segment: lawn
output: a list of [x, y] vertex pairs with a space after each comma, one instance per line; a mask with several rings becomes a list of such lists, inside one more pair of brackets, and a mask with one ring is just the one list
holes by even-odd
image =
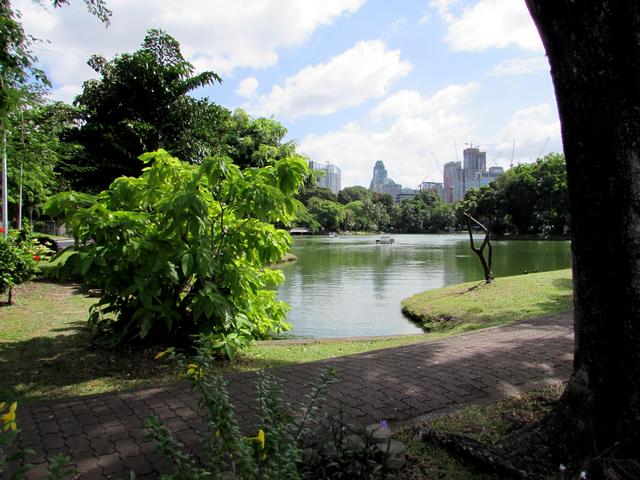
[[572, 310], [572, 278], [570, 269], [498, 278], [493, 283], [475, 282], [460, 284], [420, 293], [402, 301], [403, 312], [428, 330], [459, 332], [507, 324], [531, 318], [565, 312]]

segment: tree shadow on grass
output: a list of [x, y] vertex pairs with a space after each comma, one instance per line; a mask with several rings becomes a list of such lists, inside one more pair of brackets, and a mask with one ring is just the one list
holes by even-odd
[[[179, 377], [172, 366], [154, 359], [155, 355], [166, 347], [135, 344], [109, 349], [92, 344], [93, 334], [84, 322], [72, 322], [63, 327], [51, 329], [58, 335], [36, 337], [23, 341], [0, 343], [0, 400], [40, 401], [53, 399], [176, 382]], [[220, 360], [218, 373], [222, 373], [278, 367], [289, 365], [291, 361], [240, 357], [233, 361]]]
[[92, 346], [92, 333], [83, 322], [73, 322], [64, 327], [51, 330], [58, 335], [36, 337], [22, 341], [0, 343], [0, 398], [13, 400], [17, 399], [30, 401], [57, 398], [64, 396], [96, 393], [112, 387], [127, 388], [162, 381], [170, 374], [167, 366], [152, 359], [159, 349], [128, 346], [110, 350]]

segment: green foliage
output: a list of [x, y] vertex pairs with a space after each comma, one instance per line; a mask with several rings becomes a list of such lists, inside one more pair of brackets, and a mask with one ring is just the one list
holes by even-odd
[[[209, 157], [200, 165], [190, 165], [171, 156], [164, 150], [141, 155], [141, 160], [149, 165], [140, 178], [122, 177], [113, 182], [110, 188], [97, 196], [93, 205], [77, 209], [69, 220], [83, 245], [65, 263], [65, 267], [81, 275], [89, 284], [102, 289], [102, 297], [92, 310], [90, 322], [108, 335], [104, 340], [115, 344], [124, 339], [153, 337], [186, 340], [193, 333], [206, 333], [219, 353], [230, 357], [251, 339], [267, 337], [289, 328], [285, 321], [288, 306], [276, 300], [276, 292], [271, 288], [283, 280], [282, 271], [267, 268], [268, 264], [278, 262], [290, 247], [291, 239], [287, 232], [273, 227], [276, 222], [288, 224], [295, 216], [299, 203], [292, 198], [308, 172], [306, 162], [299, 157], [282, 158], [271, 167], [240, 169], [227, 157]], [[76, 194], [62, 194], [52, 197], [47, 208], [47, 213], [68, 212], [75, 207]]]
[[350, 187], [346, 187], [339, 192], [337, 198], [341, 204], [346, 205], [352, 202], [357, 201], [362, 201], [372, 198], [372, 192], [368, 189], [362, 186], [352, 186]]
[[551, 153], [531, 164], [521, 164], [509, 170], [490, 185], [468, 191], [463, 200], [456, 205], [456, 216], [460, 225], [464, 225], [463, 212], [467, 212], [489, 227], [492, 232], [499, 234], [510, 232], [521, 234], [535, 233], [554, 234], [563, 234], [569, 230], [569, 202], [564, 155]]
[[263, 118], [254, 119], [241, 109], [236, 109], [233, 114], [228, 117], [223, 131], [226, 154], [232, 158], [236, 164], [242, 168], [267, 166], [272, 164], [279, 159], [288, 157], [295, 153], [295, 146], [293, 142], [282, 142], [287, 132], [286, 128], [275, 120]]
[[310, 199], [307, 207], [310, 214], [312, 214], [323, 230], [328, 231], [335, 231], [339, 229], [344, 216], [344, 208], [339, 203], [329, 200], [316, 197]]
[[8, 201], [17, 217], [20, 186], [22, 187], [23, 212], [38, 213], [48, 196], [54, 192], [62, 190], [65, 186], [64, 181], [56, 174], [56, 170], [64, 169], [64, 161], [70, 157], [73, 147], [59, 140], [64, 128], [70, 124], [74, 109], [62, 103], [46, 104], [43, 94], [40, 90], [20, 90], [19, 106], [7, 115]]
[[34, 239], [30, 237], [26, 231], [17, 232], [13, 231], [7, 236], [0, 232], [0, 294], [8, 293], [8, 303], [12, 304], [12, 287], [32, 279], [38, 271], [37, 264], [40, 260], [45, 260], [50, 254], [47, 248], [41, 245]]
[[261, 371], [257, 381], [258, 392], [257, 407], [259, 421], [257, 435], [253, 437], [242, 437], [224, 379], [214, 373], [211, 345], [207, 338], [198, 339], [195, 357], [189, 359], [171, 349], [160, 353], [156, 358], [166, 357], [178, 364], [178, 370], [192, 382], [193, 388], [199, 395], [207, 431], [202, 435], [203, 458], [200, 462], [195, 456], [185, 451], [184, 446], [172, 434], [169, 428], [156, 417], [150, 417], [145, 423], [151, 438], [157, 442], [158, 448], [174, 466], [174, 472], [165, 478], [189, 480], [203, 478], [282, 479], [300, 479], [298, 468], [302, 457], [301, 453], [305, 441], [312, 437], [319, 418], [319, 408], [324, 401], [328, 386], [335, 381], [333, 372], [329, 370], [323, 373], [312, 387], [306, 403], [300, 406], [300, 414], [295, 418], [291, 413], [291, 406], [283, 401], [280, 384], [270, 375]]
[[109, 61], [103, 57], [95, 55], [89, 60], [89, 65], [100, 75], [100, 79], [86, 81], [75, 103], [80, 107], [78, 127], [68, 133], [68, 140], [80, 144], [83, 150], [75, 157], [75, 166], [85, 169], [85, 173], [74, 181], [80, 188], [98, 191], [108, 186], [112, 180], [122, 175], [137, 176], [142, 169], [137, 157], [144, 152], [164, 148], [190, 162], [200, 162], [208, 155], [222, 153], [208, 147], [213, 137], [218, 138], [220, 133], [213, 126], [223, 124], [228, 115], [226, 110], [205, 100], [195, 100], [187, 94], [195, 89], [222, 80], [216, 73], [209, 71], [196, 74], [194, 68], [183, 56], [177, 41], [162, 30], [148, 30], [141, 49], [131, 54], [122, 54]]

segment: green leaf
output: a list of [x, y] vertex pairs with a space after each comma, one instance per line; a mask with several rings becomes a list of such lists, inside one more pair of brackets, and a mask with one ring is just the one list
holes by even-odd
[[187, 254], [183, 255], [181, 265], [182, 263], [182, 268], [183, 274], [187, 277], [190, 275], [193, 269], [193, 260], [194, 262], [193, 255], [190, 253], [185, 253]]

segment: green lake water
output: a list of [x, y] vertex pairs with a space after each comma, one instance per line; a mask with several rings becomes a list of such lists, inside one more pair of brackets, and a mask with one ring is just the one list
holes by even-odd
[[[299, 261], [282, 266], [287, 281], [279, 287], [279, 299], [290, 303], [291, 309], [288, 320], [293, 326], [291, 335], [306, 337], [340, 337], [418, 333], [422, 331], [401, 313], [400, 300], [419, 292], [454, 284], [484, 279], [478, 258], [469, 248], [468, 236], [463, 234], [423, 235], [399, 235], [392, 236], [396, 242], [392, 245], [376, 245], [377, 235], [337, 237], [297, 237], [294, 241], [293, 251]], [[493, 272], [496, 277], [516, 275], [524, 272], [545, 271], [569, 268], [571, 258], [569, 241], [535, 241], [514, 240], [493, 242]]]

